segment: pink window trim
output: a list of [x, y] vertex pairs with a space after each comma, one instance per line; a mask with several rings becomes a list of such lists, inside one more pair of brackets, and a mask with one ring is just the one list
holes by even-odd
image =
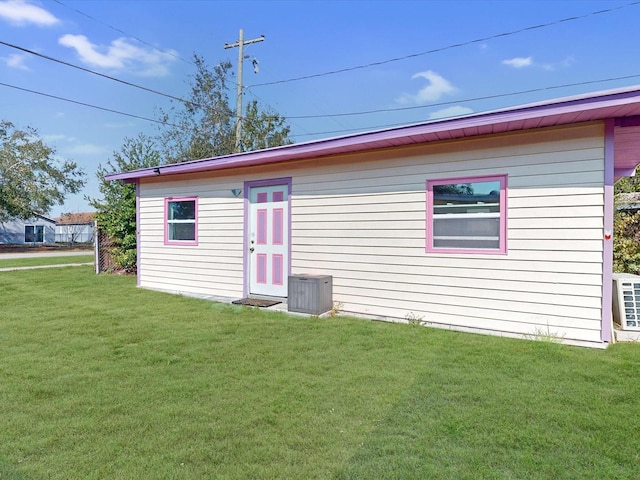
[[284, 210], [281, 208], [273, 209], [273, 219], [272, 226], [273, 232], [272, 245], [283, 245], [284, 225], [283, 226]]
[[[462, 253], [492, 255], [507, 255], [507, 208], [508, 174], [497, 175], [464, 177], [430, 180], [426, 180], [426, 187], [427, 194], [426, 203], [426, 253], [447, 253], [458, 254]], [[433, 247], [433, 185], [485, 182], [489, 181], [500, 181], [500, 222], [499, 231], [500, 235], [499, 248], [495, 249], [471, 249], [437, 248]]]
[[260, 284], [267, 284], [267, 254], [257, 254], [257, 267], [256, 276], [257, 274], [256, 282]]
[[267, 209], [258, 209], [257, 212], [257, 245], [267, 245]]
[[284, 200], [284, 192], [282, 191], [276, 191], [274, 192], [273, 193], [273, 202], [280, 202]]
[[283, 258], [284, 258], [282, 254], [274, 254], [272, 257], [272, 285], [283, 285]]
[[[198, 246], [198, 197], [194, 196], [192, 197], [165, 197], [164, 202], [164, 245], [171, 245]], [[169, 202], [178, 202], [180, 201], [195, 201], [195, 233], [194, 240], [187, 241], [173, 240], [169, 240], [169, 224], [168, 220], [169, 206]]]
[[257, 203], [267, 203], [268, 201], [268, 193], [266, 192], [261, 192], [257, 194]]

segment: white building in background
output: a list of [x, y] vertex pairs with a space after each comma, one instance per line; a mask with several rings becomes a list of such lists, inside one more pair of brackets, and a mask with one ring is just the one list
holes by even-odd
[[86, 212], [84, 213], [73, 213], [64, 215], [55, 219], [55, 243], [92, 243], [94, 239], [94, 232], [95, 212]]

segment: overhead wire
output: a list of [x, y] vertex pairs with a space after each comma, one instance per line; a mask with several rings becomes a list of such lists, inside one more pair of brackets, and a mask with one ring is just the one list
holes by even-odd
[[[346, 112], [334, 114], [284, 116], [285, 119], [306, 119], [347, 116], [352, 115], [361, 115], [430, 108], [458, 103], [465, 103], [511, 96], [514, 96], [569, 87], [582, 86], [591, 84], [608, 82], [640, 77], [640, 73], [639, 74], [585, 81], [539, 88], [471, 98], [453, 101], [441, 102], [418, 106], [408, 107], [401, 107], [393, 109], [381, 109], [357, 112]], [[176, 127], [175, 124], [116, 110], [42, 92], [0, 82], [0, 86], [2, 86], [83, 106], [156, 123]], [[290, 135], [294, 137], [309, 136], [360, 131], [364, 128], [354, 128]], [[401, 125], [406, 125], [407, 122], [371, 126], [367, 129], [388, 128]], [[253, 92], [248, 92], [260, 100]]]
[[[618, 10], [640, 4], [640, 0], [619, 6], [592, 12], [583, 15], [571, 17], [494, 35], [434, 49], [423, 52], [328, 72], [289, 79], [242, 87], [258, 99], [260, 98], [249, 90], [254, 87], [271, 85], [341, 73], [390, 63], [489, 40], [513, 35], [527, 31], [551, 26]], [[283, 118], [290, 119], [332, 118], [421, 109], [458, 103], [485, 100], [574, 86], [640, 77], [640, 74], [621, 77], [581, 82], [508, 93], [491, 95], [462, 100], [435, 103], [427, 105], [414, 106], [351, 112], [343, 112], [332, 114], [304, 115], [292, 115]], [[104, 74], [7, 42], [0, 40], [0, 44], [67, 66], [129, 86], [185, 103], [198, 105], [184, 99]], [[1, 85], [93, 108], [167, 125], [174, 125], [168, 123], [115, 110], [27, 89], [8, 84], [0, 83]], [[70, 8], [87, 17], [135, 39], [159, 51], [164, 51], [140, 39], [64, 4], [58, 0], [53, 0], [66, 7]], [[308, 133], [293, 136], [308, 136], [361, 130], [363, 129], [345, 129], [324, 132]], [[402, 124], [396, 124], [384, 125], [370, 128], [384, 128]]]
[[[558, 89], [572, 87], [623, 80], [634, 78], [639, 78], [640, 74], [634, 74], [625, 76], [594, 80], [585, 81], [526, 90], [501, 94], [490, 95], [460, 100], [435, 103], [427, 105], [408, 107], [400, 107], [396, 109], [382, 109], [367, 111], [336, 114], [338, 116], [342, 116], [381, 113], [387, 113], [397, 111], [402, 111], [429, 108], [440, 106], [473, 102], [510, 96], [514, 96]], [[320, 135], [358, 131], [363, 131], [362, 127], [353, 129], [335, 130], [302, 134], [290, 135], [296, 137]], [[371, 130], [407, 125], [407, 122], [371, 126], [366, 129]], [[319, 115], [317, 116], [294, 116], [285, 118], [305, 119], [308, 118], [321, 118], [327, 115]]]
[[592, 80], [538, 88], [506, 93], [489, 95], [465, 99], [440, 102], [408, 107], [402, 107], [351, 112], [344, 112], [332, 114], [304, 115], [293, 115], [285, 117], [288, 119], [304, 119], [351, 116], [364, 115], [422, 109], [461, 103], [495, 99], [500, 98], [563, 88], [588, 85], [592, 84], [623, 80], [640, 77], [640, 74], [623, 76], [604, 79]]
[[[354, 70], [367, 68], [447, 50], [502, 37], [510, 36], [528, 31], [547, 27], [563, 23], [582, 19], [601, 14], [608, 13], [633, 6], [640, 5], [640, 0], [636, 0], [620, 6], [599, 10], [585, 14], [527, 27], [520, 29], [493, 35], [433, 49], [426, 51], [371, 63], [332, 71], [284, 80], [251, 85], [242, 88], [246, 89], [257, 87], [278, 84], [347, 72]], [[185, 103], [195, 104], [184, 99], [136, 84], [77, 65], [1, 40], [0, 44], [52, 61], [92, 74], [136, 88]], [[71, 9], [84, 16], [126, 35], [130, 36], [140, 42], [162, 52], [166, 52], [139, 38], [110, 25], [74, 8], [68, 6], [59, 0], [53, 0], [57, 3]], [[194, 62], [186, 62], [194, 65]]]
[[154, 45], [136, 36], [126, 32], [120, 29], [100, 20], [93, 17], [88, 14], [77, 9], [69, 6], [59, 0], [52, 0], [55, 2], [63, 6], [72, 10], [81, 15], [105, 26], [117, 32], [128, 36], [143, 44], [148, 46], [159, 52], [172, 56], [188, 64], [195, 65], [195, 63], [187, 60], [174, 53], [172, 50], [161, 49]]
[[304, 80], [348, 72], [378, 66], [444, 51], [487, 41], [499, 38], [511, 36], [529, 31], [548, 27], [572, 21], [580, 20], [592, 16], [608, 13], [625, 8], [640, 5], [640, 1], [634, 1], [623, 5], [596, 11], [581, 15], [561, 19], [541, 24], [530, 26], [515, 30], [492, 35], [458, 43], [436, 48], [421, 52], [365, 64], [361, 65], [334, 70], [322, 73], [307, 75], [293, 78], [274, 81], [250, 85], [250, 87], [260, 87], [280, 84]]
[[[246, 94], [253, 96], [257, 101], [261, 102], [274, 112], [278, 111], [274, 108], [263, 99], [258, 96], [253, 92], [249, 90], [246, 90]], [[266, 115], [265, 118], [271, 119], [284, 118], [285, 121], [290, 119], [287, 117], [280, 117], [280, 115]], [[304, 127], [296, 123], [295, 126], [300, 129], [305, 131], [307, 135], [311, 135]]]
[[193, 103], [184, 99], [149, 88], [130, 82], [83, 67], [31, 50], [24, 47], [0, 40], [0, 44], [26, 53], [76, 69], [120, 83], [129, 86], [168, 98], [182, 102], [194, 105]]
[[128, 113], [105, 107], [103, 107], [79, 101], [37, 91], [0, 82], [0, 86], [4, 86], [10, 88], [38, 95], [87, 107], [134, 118], [135, 118], [168, 126], [178, 127], [178, 125], [138, 115]]

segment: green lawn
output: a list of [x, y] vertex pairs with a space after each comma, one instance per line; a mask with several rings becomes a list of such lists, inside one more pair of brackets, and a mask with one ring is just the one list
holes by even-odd
[[93, 275], [90, 266], [2, 273], [0, 283], [0, 479], [483, 479], [640, 479], [640, 380], [640, 344], [619, 344], [602, 351], [538, 342], [479, 336], [420, 327], [335, 317], [330, 319], [305, 318], [136, 289], [134, 277]]
[[88, 263], [94, 261], [94, 254], [81, 254], [76, 255], [52, 257], [37, 257], [15, 258], [0, 259], [0, 268], [21, 267], [56, 265], [64, 265], [74, 263]]

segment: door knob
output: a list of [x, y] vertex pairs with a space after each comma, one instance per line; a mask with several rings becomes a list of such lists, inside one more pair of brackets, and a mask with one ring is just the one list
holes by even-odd
[[254, 247], [252, 247], [248, 250], [252, 253], [254, 252]]

